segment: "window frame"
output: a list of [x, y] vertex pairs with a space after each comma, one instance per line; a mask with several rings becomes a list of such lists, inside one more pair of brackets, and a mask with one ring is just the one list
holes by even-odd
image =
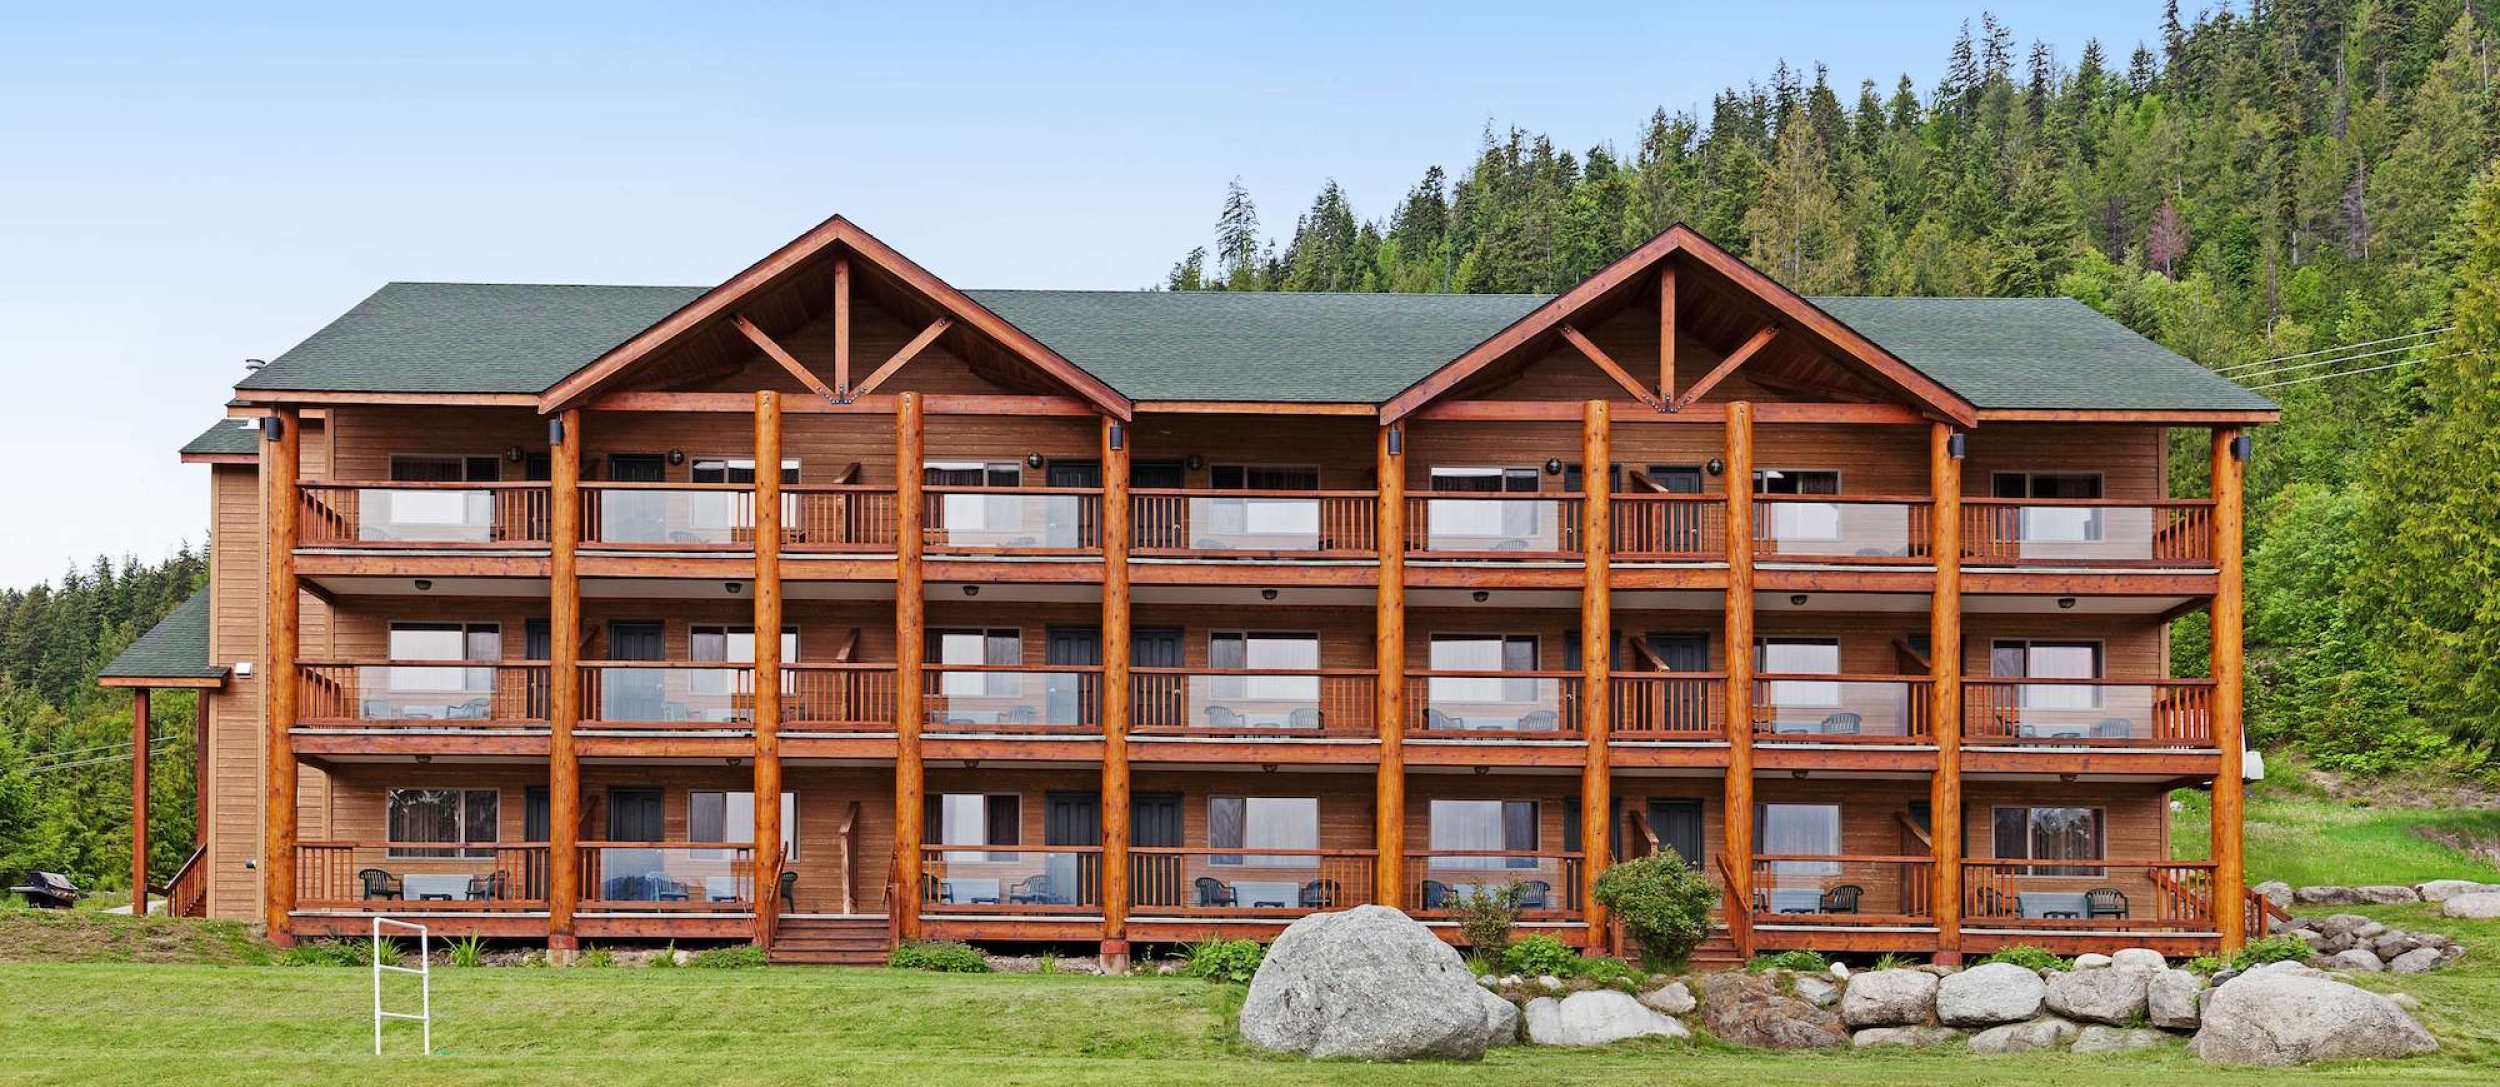
[[[503, 482], [505, 457], [501, 454], [477, 453], [391, 453], [386, 459], [386, 470], [390, 483], [429, 483], [436, 482], [469, 484]], [[399, 478], [402, 464], [445, 461], [457, 463], [460, 469], [458, 480], [410, 480]], [[484, 479], [472, 478], [471, 470], [482, 463], [491, 463], [495, 469], [493, 478]]]
[[[497, 787], [437, 786], [387, 787], [383, 795], [385, 855], [389, 860], [459, 860], [492, 859], [498, 854], [494, 846], [501, 842], [502, 789]], [[407, 793], [451, 793], [459, 798], [455, 820], [461, 836], [455, 841], [444, 843], [402, 841], [395, 836], [394, 802]], [[489, 826], [495, 836], [482, 841], [469, 837], [471, 826], [470, 798], [477, 795], [491, 796], [496, 810]], [[469, 848], [482, 844], [488, 848]]]
[[[1310, 853], [1251, 855], [1236, 852], [1229, 855], [1210, 855], [1208, 865], [1247, 868], [1276, 868], [1309, 867], [1316, 863], [1324, 838], [1324, 813], [1319, 796], [1255, 796], [1245, 793], [1209, 794], [1206, 798], [1206, 837], [1208, 850], [1298, 849], [1293, 845], [1257, 845], [1251, 843], [1251, 828], [1256, 824], [1251, 815], [1253, 802], [1262, 801], [1308, 802], [1310, 809]], [[1238, 801], [1242, 807], [1240, 820], [1241, 842], [1231, 844], [1216, 842], [1216, 804]]]
[[[1762, 521], [1770, 531], [1769, 540], [1830, 543], [1843, 539], [1847, 533], [1840, 504], [1836, 502], [1767, 502], [1769, 516]], [[1846, 474], [1837, 468], [1800, 468], [1771, 466], [1758, 468], [1753, 473], [1752, 487], [1755, 495], [1791, 495], [1803, 497], [1836, 498], [1846, 493]], [[1800, 479], [1810, 476], [1830, 476], [1832, 488], [1831, 492], [1779, 491], [1767, 489], [1773, 479]], [[1801, 519], [1816, 506], [1829, 511], [1830, 530], [1827, 534], [1817, 525], [1812, 532], [1802, 530]]]
[[[2108, 656], [2106, 640], [2097, 638], [1991, 638], [1989, 645], [1989, 669], [1991, 678], [2019, 680], [2017, 695], [2019, 709], [2097, 711], [2106, 708], [2105, 688], [2098, 682], [2108, 678]], [[2089, 648], [2093, 657], [2092, 682], [2083, 684], [2071, 677], [2040, 677], [2032, 675], [2031, 654], [2039, 646]], [[2035, 701], [2033, 686], [2079, 686], [2089, 693], [2084, 705], [2059, 705], [2052, 702]], [[2024, 667], [2021, 675], [2002, 675], [1996, 667], [1999, 651], [2018, 650], [2023, 654]]]
[[[1316, 706], [1319, 695], [1316, 671], [1322, 667], [1323, 640], [1318, 630], [1277, 630], [1234, 628], [1219, 628], [1206, 631], [1207, 657], [1210, 673], [1229, 666], [1217, 664], [1217, 644], [1221, 639], [1234, 638], [1242, 643], [1243, 670], [1252, 669], [1249, 650], [1251, 643], [1261, 639], [1307, 641], [1311, 648], [1311, 676], [1258, 676], [1231, 674], [1209, 674], [1208, 693], [1211, 698], [1307, 701]], [[1284, 680], [1308, 680], [1308, 692], [1283, 694], [1253, 693], [1254, 686], [1261, 679], [1281, 686]]]
[[[932, 639], [941, 647], [946, 635], [978, 634], [982, 639], [983, 660], [979, 662], [945, 662], [942, 653], [927, 653], [925, 663], [962, 666], [972, 663], [987, 667], [1025, 667], [1026, 644], [1021, 626], [926, 627], [923, 634], [924, 643]], [[981, 671], [969, 673], [940, 673], [938, 694], [954, 697], [1018, 697], [1021, 693], [1026, 673]], [[1012, 636], [1016, 646], [1014, 661], [994, 662], [987, 660], [989, 646], [1002, 635]], [[979, 679], [979, 690], [952, 690], [955, 680]]]
[[[751, 454], [743, 456], [709, 455], [688, 457], [689, 482], [697, 484], [754, 484], [757, 467], [755, 458]], [[787, 486], [801, 482], [802, 457], [786, 456], [782, 458], [782, 483]], [[718, 465], [717, 470], [724, 478], [704, 480], [703, 475], [711, 465]], [[742, 467], [748, 477], [743, 480], [732, 478]]]
[[[2105, 806], [2085, 804], [2039, 804], [2035, 805], [1993, 805], [1990, 809], [1990, 859], [2022, 861], [2049, 860], [2048, 864], [2024, 864], [2013, 869], [2017, 875], [2041, 878], [2102, 880], [2107, 878], [2107, 865], [2088, 863], [2108, 861], [2108, 810]], [[2081, 811], [2091, 813], [2094, 856], [2075, 858], [2037, 858], [2031, 855], [2031, 845], [2038, 833], [2036, 817], [2040, 811]], [[2003, 814], [2017, 811], [2025, 813], [2021, 855], [2008, 856], [1999, 832], [2004, 828], [1999, 821]]]
[[[1428, 849], [1435, 853], [1458, 847], [1444, 847], [1435, 839], [1443, 824], [1438, 815], [1442, 804], [1495, 804], [1495, 818], [1503, 839], [1502, 852], [1542, 853], [1544, 803], [1536, 799], [1470, 796], [1466, 797], [1432, 797], [1426, 803], [1426, 840]], [[1541, 862], [1539, 856], [1515, 856], [1511, 857], [1435, 857], [1432, 866], [1442, 868], [1533, 869]], [[1524, 850], [1515, 849], [1510, 841], [1512, 805], [1524, 805], [1528, 811], [1527, 825], [1531, 839]]]
[[[753, 789], [689, 788], [686, 792], [688, 841], [718, 841], [734, 845], [736, 840], [726, 837], [707, 839], [694, 834], [697, 799], [706, 795], [723, 797], [722, 824], [725, 832], [729, 824], [727, 802], [728, 796], [741, 795], [749, 797], [750, 813], [747, 844], [755, 847], [753, 823]], [[785, 861], [794, 861], [800, 858], [798, 823], [800, 808], [797, 790], [783, 790], [782, 795], [782, 816], [780, 830]]]

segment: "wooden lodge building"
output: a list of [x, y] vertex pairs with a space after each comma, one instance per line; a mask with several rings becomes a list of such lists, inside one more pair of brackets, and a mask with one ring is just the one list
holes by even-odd
[[[1304, 912], [1383, 902], [1440, 924], [1475, 889], [1521, 884], [1527, 925], [1599, 949], [1619, 939], [1590, 892], [1608, 863], [1673, 850], [1726, 889], [1714, 959], [1791, 947], [1958, 957], [2012, 944], [2213, 950], [2265, 927], [2241, 874], [2241, 484], [2249, 434], [2275, 407], [2068, 299], [1802, 298], [1681, 226], [1556, 297], [959, 290], [838, 216], [714, 288], [392, 283], [238, 385], [225, 419], [182, 451], [211, 470], [211, 584], [107, 670], [106, 684], [136, 688], [140, 739], [150, 688], [201, 689], [200, 849], [164, 886], [177, 912], [263, 921], [277, 940], [364, 931], [375, 912], [568, 950], [580, 941], [754, 939], [788, 961], [875, 959], [898, 937], [1084, 944], [1117, 961], [1137, 944], [1272, 934]], [[2212, 788], [2212, 860], [2172, 860], [2167, 792]], [[2212, 616], [2211, 678], [2172, 678], [2168, 623], [2198, 609]], [[2211, 498], [2169, 494], [2171, 429], [2210, 433]]]

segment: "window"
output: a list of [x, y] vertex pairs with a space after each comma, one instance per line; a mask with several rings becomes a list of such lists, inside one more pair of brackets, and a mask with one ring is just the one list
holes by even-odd
[[[1436, 499], [1427, 504], [1427, 520], [1432, 537], [1493, 538], [1500, 542], [1537, 536], [1540, 502]], [[1537, 468], [1480, 467], [1437, 467], [1430, 468], [1430, 491], [1448, 493], [1536, 493], [1540, 488]]]
[[501, 479], [501, 459], [493, 456], [426, 455], [393, 455], [390, 464], [391, 480], [399, 482], [495, 482]]
[[[751, 665], [755, 662], [755, 637], [752, 625], [697, 625], [689, 628], [689, 660], [700, 662]], [[721, 695], [734, 690], [741, 694], [751, 694], [753, 690], [752, 672], [725, 670], [696, 670], [689, 678], [690, 689], [697, 694]], [[799, 659], [799, 633], [796, 625], [785, 625], [781, 635], [781, 659], [784, 663]], [[780, 677], [784, 694], [794, 692], [795, 673], [784, 671]]]
[[[1204, 500], [1203, 530], [1215, 534], [1240, 534], [1307, 539], [1315, 546], [1320, 528], [1318, 501], [1307, 499], [1215, 498]], [[1215, 465], [1209, 468], [1211, 489], [1268, 492], [1317, 491], [1320, 484], [1320, 470], [1314, 466]]]
[[952, 487], [1016, 487], [1022, 485], [1022, 465], [1017, 462], [947, 462], [931, 461], [924, 465], [924, 483], [929, 486]]
[[[2001, 859], [2059, 860], [2105, 860], [2103, 814], [2099, 809], [2075, 807], [2003, 807], [1993, 810], [1994, 856]], [[2023, 875], [2100, 877], [2105, 870], [2095, 866], [2067, 865], [2033, 865], [2023, 869]]]
[[[1219, 670], [1308, 671], [1319, 668], [1319, 640], [1315, 633], [1215, 632], [1210, 634], [1209, 667]], [[1211, 697], [1317, 703], [1319, 679], [1316, 675], [1249, 676], [1237, 675], [1210, 676], [1209, 687]]]
[[[1991, 670], [1995, 677], [2052, 680], [2097, 680], [2102, 678], [2102, 647], [2098, 642], [2000, 640], [1992, 643]], [[2101, 706], [2103, 689], [2093, 683], [2039, 683], [2020, 686], [2020, 705], [2026, 709], [2092, 709]]]
[[1214, 465], [1209, 467], [1210, 488], [1220, 490], [1286, 491], [1314, 491], [1320, 489], [1320, 470], [1317, 466], [1237, 465]]
[[[1020, 843], [1020, 796], [1009, 794], [990, 795], [949, 793], [931, 796], [928, 825], [937, 833], [935, 844], [943, 846], [1015, 845]], [[948, 850], [943, 856], [949, 863], [1014, 862], [1018, 854], [972, 850]]]
[[[1534, 853], [1538, 848], [1538, 806], [1534, 801], [1433, 799], [1429, 806], [1430, 849], [1435, 853]], [[1538, 862], [1536, 857], [1459, 856], [1434, 858], [1435, 868], [1534, 868]]]
[[426, 848], [422, 846], [439, 842], [453, 846], [499, 841], [499, 791], [492, 789], [392, 789], [386, 793], [386, 824], [390, 858], [492, 858], [494, 849]]
[[[1834, 638], [1757, 638], [1754, 663], [1759, 675], [1839, 675], [1842, 671], [1839, 639]], [[1773, 707], [1836, 707], [1842, 704], [1842, 683], [1831, 680], [1776, 680], [1770, 683], [1770, 696]]]
[[[1316, 850], [1319, 840], [1317, 798], [1228, 797], [1219, 796], [1209, 798], [1208, 847], [1218, 850]], [[1214, 856], [1210, 864], [1253, 866], [1306, 866], [1314, 862], [1313, 857], [1273, 854]]]
[[[1568, 493], [1578, 494], [1585, 492], [1585, 472], [1583, 464], [1575, 461], [1566, 463], [1562, 478], [1563, 490]], [[1608, 465], [1607, 482], [1607, 493], [1620, 493], [1623, 489], [1623, 470], [1621, 464]]]
[[[688, 793], [688, 840], [694, 842], [753, 843], [755, 834], [754, 794], [750, 791], [698, 791]], [[781, 798], [780, 843], [786, 860], [798, 860], [797, 803], [795, 792], [783, 792]]]
[[[694, 461], [691, 478], [696, 483], [752, 484], [755, 480], [756, 462], [750, 458], [705, 458]], [[783, 484], [794, 484], [800, 481], [800, 460], [796, 458], [783, 458], [781, 471]]]
[[[490, 667], [413, 667], [396, 665], [382, 669], [381, 690], [365, 690], [360, 715], [368, 719], [485, 718], [494, 688], [494, 670]], [[392, 623], [387, 636], [388, 654], [392, 661], [491, 661], [501, 658], [500, 627], [492, 623]]]
[[[1841, 809], [1839, 804], [1766, 802], [1758, 804], [1754, 845], [1757, 855], [1825, 857], [1842, 854]], [[1772, 863], [1774, 882], [1784, 877], [1823, 877], [1840, 875], [1841, 867], [1838, 861], [1789, 861]]]
[[[1842, 535], [1842, 511], [1840, 505], [1825, 503], [1781, 502], [1769, 504], [1769, 525], [1772, 539], [1788, 541], [1819, 540], [1839, 540]], [[1835, 495], [1841, 493], [1841, 477], [1839, 471], [1766, 469], [1754, 473], [1755, 493], [1769, 495]]]
[[[1480, 672], [1536, 672], [1539, 643], [1534, 635], [1472, 634], [1435, 634], [1430, 640], [1430, 667], [1435, 671]], [[1469, 677], [1433, 677], [1428, 684], [1431, 702], [1524, 702], [1536, 699], [1536, 678]]]
[[[493, 495], [478, 490], [418, 488], [366, 491], [359, 533], [368, 539], [456, 542], [483, 542], [493, 518]], [[422, 455], [391, 457], [390, 476], [395, 482], [426, 483], [494, 482], [500, 479], [502, 460], [493, 456]]]
[[[2020, 539], [2026, 542], [2061, 543], [2094, 542], [2104, 538], [2101, 508], [2048, 505], [2020, 508]], [[2087, 500], [2103, 497], [2103, 479], [2098, 473], [2066, 473], [1996, 472], [1992, 477], [1993, 497], [2012, 499]]]
[[[1021, 496], [1011, 494], [951, 493], [939, 495], [938, 526], [951, 533], [1011, 532], [1020, 529], [1026, 519]], [[1013, 488], [1022, 486], [1022, 464], [1014, 461], [998, 462], [965, 461], [961, 462], [930, 462], [924, 465], [924, 481], [928, 486]], [[976, 539], [957, 542], [980, 543]]]
[[[1013, 628], [987, 629], [931, 629], [926, 636], [926, 661], [940, 665], [979, 665], [1014, 666], [1023, 664], [1020, 631]], [[937, 693], [953, 697], [1014, 697], [1022, 691], [1022, 675], [1010, 672], [942, 672]]]

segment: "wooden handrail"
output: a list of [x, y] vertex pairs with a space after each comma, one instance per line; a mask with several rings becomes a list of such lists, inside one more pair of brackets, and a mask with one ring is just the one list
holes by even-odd
[[753, 485], [748, 483], [681, 482], [669, 481], [582, 481], [577, 485], [583, 490], [606, 491], [679, 491], [713, 493], [748, 494], [754, 490]]
[[1132, 667], [1132, 673], [1139, 675], [1282, 677], [1329, 676], [1368, 677], [1377, 676], [1376, 670], [1365, 668], [1306, 668], [1284, 669], [1217, 668], [1160, 667]]
[[1377, 498], [1377, 490], [1251, 490], [1196, 488], [1131, 488], [1130, 495], [1139, 497], [1238, 498], [1270, 500], [1283, 499], [1344, 499]]
[[1738, 881], [1727, 854], [1717, 855], [1716, 861], [1723, 879], [1723, 910], [1731, 941], [1740, 960], [1750, 960], [1753, 956], [1753, 943], [1751, 905], [1741, 897]]
[[1626, 810], [1628, 828], [1634, 832], [1635, 840], [1645, 844], [1646, 851], [1639, 856], [1655, 855], [1662, 851], [1662, 842], [1647, 819], [1645, 812], [1635, 808]]
[[547, 490], [551, 485], [545, 481], [363, 481], [323, 479], [298, 482], [299, 489], [307, 492], [354, 490], [418, 491], [424, 490], [463, 491], [516, 490]]
[[2093, 686], [2106, 687], [2209, 688], [2215, 685], [2211, 678], [2089, 678], [1991, 677], [1966, 677], [1963, 682], [1968, 686]]
[[843, 875], [841, 882], [843, 912], [847, 915], [857, 913], [858, 879], [858, 831], [862, 814], [862, 802], [854, 799], [849, 804], [838, 834]]
[[167, 915], [181, 917], [204, 917], [207, 897], [206, 872], [203, 864], [209, 848], [204, 844], [195, 848], [173, 875], [159, 890], [167, 900]]
[[2018, 507], [2131, 508], [2210, 508], [2214, 503], [2209, 499], [2097, 499], [2045, 498], [2003, 498], [1970, 496], [1961, 500], [1965, 506]]

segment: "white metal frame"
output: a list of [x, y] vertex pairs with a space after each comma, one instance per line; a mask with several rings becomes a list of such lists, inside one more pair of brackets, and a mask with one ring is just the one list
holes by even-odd
[[[383, 1052], [383, 1024], [388, 1019], [414, 1020], [421, 1024], [422, 1053], [431, 1056], [430, 946], [428, 929], [423, 925], [377, 916], [372, 919], [372, 994], [374, 1055], [381, 1056]], [[420, 978], [421, 1003], [417, 1013], [386, 1011], [383, 1006], [382, 981], [385, 972], [414, 975]], [[379, 949], [384, 939], [384, 925], [415, 931], [419, 942], [418, 967], [385, 966]]]

